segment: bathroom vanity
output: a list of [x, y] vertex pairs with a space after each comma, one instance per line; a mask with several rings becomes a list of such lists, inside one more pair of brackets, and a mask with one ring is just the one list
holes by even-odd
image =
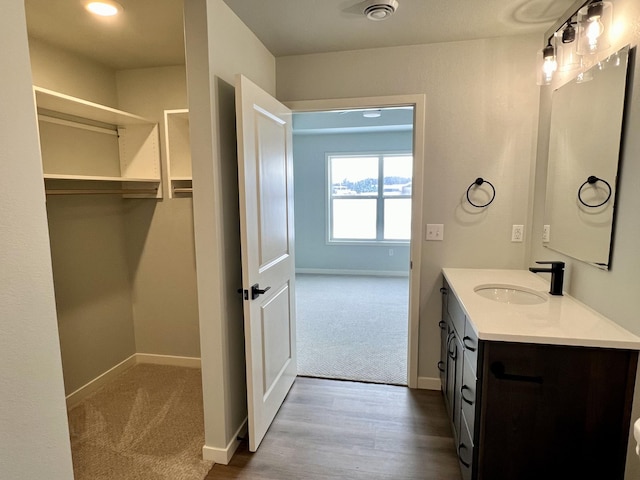
[[455, 438], [463, 479], [492, 480], [575, 478], [623, 479], [629, 433], [632, 402], [640, 338], [567, 295], [548, 295], [549, 283], [532, 272], [521, 270], [485, 270], [444, 268], [443, 272], [440, 369], [443, 391]]

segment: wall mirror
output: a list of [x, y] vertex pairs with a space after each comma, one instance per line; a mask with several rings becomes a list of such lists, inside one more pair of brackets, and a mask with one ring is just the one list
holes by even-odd
[[621, 144], [628, 65], [630, 50], [627, 46], [553, 92], [549, 147], [549, 156], [545, 213], [545, 231], [544, 246], [603, 269], [609, 269], [613, 234], [617, 178]]

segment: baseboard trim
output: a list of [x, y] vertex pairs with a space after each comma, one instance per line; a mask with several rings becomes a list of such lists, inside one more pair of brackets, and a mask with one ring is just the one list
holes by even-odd
[[111, 381], [120, 374], [133, 366], [137, 363], [136, 354], [134, 354], [123, 361], [103, 373], [83, 386], [66, 396], [66, 401], [67, 409], [71, 409], [87, 397]]
[[137, 363], [144, 364], [148, 364], [165, 365], [186, 367], [193, 368], [201, 368], [201, 359], [198, 357], [189, 357], [153, 354], [137, 353], [136, 356]]
[[295, 273], [304, 274], [336, 275], [372, 276], [395, 277], [408, 277], [410, 272], [398, 271], [384, 271], [362, 270], [351, 270], [329, 269], [301, 268], [297, 268]]
[[418, 389], [433, 390], [441, 390], [442, 387], [440, 378], [428, 377], [418, 377]]
[[187, 357], [164, 355], [136, 353], [103, 373], [78, 389], [66, 396], [66, 403], [68, 411], [74, 407], [90, 395], [114, 379], [126, 370], [137, 364], [148, 364], [165, 365], [195, 368], [201, 368], [201, 359], [197, 357]]
[[228, 465], [232, 458], [240, 443], [239, 439], [245, 437], [247, 430], [247, 421], [246, 417], [239, 429], [238, 429], [229, 443], [224, 449], [204, 445], [202, 451], [203, 459], [206, 460], [212, 461], [219, 464]]

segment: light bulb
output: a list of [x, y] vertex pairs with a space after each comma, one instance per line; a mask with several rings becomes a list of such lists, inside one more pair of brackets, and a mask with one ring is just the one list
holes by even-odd
[[585, 34], [588, 40], [588, 46], [589, 50], [594, 51], [598, 50], [598, 40], [604, 31], [604, 26], [600, 20], [600, 16], [589, 19]]
[[554, 72], [557, 70], [557, 61], [556, 61], [554, 48], [549, 44], [543, 51], [544, 60], [542, 68], [545, 83], [550, 83], [553, 77]]

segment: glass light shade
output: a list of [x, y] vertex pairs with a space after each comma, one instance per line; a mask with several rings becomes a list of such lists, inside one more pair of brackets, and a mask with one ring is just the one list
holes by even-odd
[[558, 66], [555, 53], [555, 48], [551, 45], [549, 45], [538, 52], [537, 63], [537, 70], [538, 74], [537, 83], [539, 85], [548, 85], [552, 83], [553, 76], [556, 71]]
[[582, 59], [577, 52], [577, 38], [570, 42], [563, 42], [563, 32], [561, 31], [555, 34], [556, 40], [556, 58], [558, 66], [558, 70], [561, 72], [567, 72], [579, 69], [582, 65]]
[[611, 30], [612, 20], [612, 3], [605, 1], [591, 3], [578, 11], [578, 38], [577, 53], [580, 55], [589, 55], [598, 53], [611, 47], [611, 43], [609, 38]]

